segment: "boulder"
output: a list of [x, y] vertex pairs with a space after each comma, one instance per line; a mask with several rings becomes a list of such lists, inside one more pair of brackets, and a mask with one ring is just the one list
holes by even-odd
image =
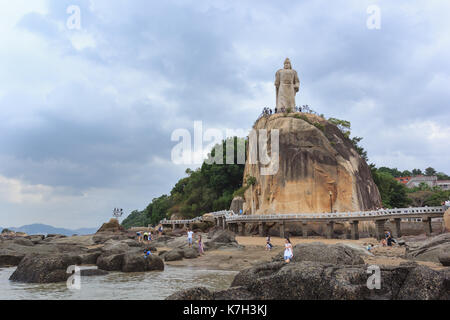
[[[274, 172], [269, 171], [271, 168], [260, 163], [251, 164], [248, 156], [243, 176], [246, 184], [245, 179], [250, 176], [255, 178], [256, 183], [252, 188], [248, 188], [244, 193], [246, 214], [285, 214], [299, 212], [330, 212], [330, 190], [332, 194], [332, 208], [340, 212], [372, 210], [382, 205], [379, 191], [372, 178], [370, 169], [364, 159], [359, 155], [352, 142], [337, 126], [321, 117], [312, 114], [302, 113], [293, 114], [276, 114], [269, 117], [263, 117], [257, 120], [253, 129], [258, 130], [264, 129], [268, 132], [279, 129], [279, 160], [277, 165], [273, 164]], [[263, 171], [268, 171], [266, 176]], [[253, 207], [256, 212], [251, 212]]]
[[[95, 265], [99, 256], [101, 255], [101, 251], [97, 251], [93, 252], [89, 252], [85, 253], [79, 255], [81, 262], [82, 265]], [[89, 270], [91, 270], [90, 268]]]
[[440, 263], [439, 259], [439, 255], [443, 252], [450, 252], [450, 233], [445, 233], [433, 237], [428, 239], [424, 241], [416, 242], [406, 242], [407, 248], [405, 254], [406, 258], [415, 260], [424, 261], [429, 261], [437, 263]]
[[97, 233], [106, 232], [122, 232], [126, 230], [122, 227], [117, 219], [112, 218], [109, 222], [103, 224], [97, 232]]
[[130, 251], [131, 249], [131, 247], [125, 242], [113, 240], [108, 240], [105, 244], [105, 245], [102, 249], [102, 251], [108, 254], [119, 253], [126, 253]]
[[185, 259], [194, 259], [198, 257], [199, 256], [198, 251], [198, 249], [192, 248], [187, 248], [183, 250], [183, 255]]
[[199, 300], [214, 300], [214, 294], [206, 288], [202, 287], [198, 287], [196, 288], [188, 289], [176, 292], [165, 299], [166, 300]]
[[174, 249], [164, 254], [163, 257], [165, 261], [175, 261], [182, 260], [184, 256], [184, 251], [181, 249]]
[[368, 276], [367, 266], [363, 265], [350, 266], [346, 265], [336, 265], [318, 262], [304, 261], [287, 263], [281, 262], [263, 263], [242, 271], [235, 278], [229, 290], [211, 292], [204, 288], [194, 288], [173, 294], [167, 299], [193, 299], [262, 300], [411, 300], [449, 300], [449, 270], [438, 271], [415, 264], [409, 264], [398, 266], [380, 266], [381, 289], [369, 289], [367, 285]]
[[449, 267], [450, 265], [450, 251], [446, 250], [448, 251], [442, 251], [438, 256], [438, 258], [440, 262], [443, 266], [445, 266]]
[[67, 272], [67, 268], [72, 265], [78, 265], [81, 261], [79, 257], [72, 255], [63, 254], [45, 255], [38, 255], [32, 254], [24, 257], [19, 264], [17, 268], [8, 280], [17, 282], [32, 283], [54, 283], [66, 281], [70, 275]]
[[100, 269], [108, 271], [121, 271], [123, 264], [125, 255], [126, 254], [123, 253], [119, 254], [103, 254], [99, 256], [96, 262], [97, 267]]
[[237, 242], [235, 238], [235, 233], [228, 230], [217, 229], [213, 229], [208, 235], [208, 239], [210, 237], [211, 239], [207, 241], [204, 242], [205, 248], [205, 250], [212, 250], [222, 248], [241, 248], [241, 247]]
[[4, 250], [0, 250], [0, 267], [10, 267], [19, 265], [20, 261], [25, 257], [25, 254], [22, 254], [14, 251]]
[[245, 202], [245, 201], [242, 197], [238, 196], [239, 197], [234, 197], [232, 201], [230, 206], [230, 210], [234, 212], [235, 214], [239, 214], [241, 209], [242, 210], [243, 210], [243, 206]]
[[[298, 244], [293, 247], [293, 262], [306, 261], [320, 262], [341, 265], [359, 265], [364, 263], [361, 250], [357, 250], [349, 246], [339, 244], [331, 245], [324, 244], [320, 242], [315, 242], [313, 243], [306, 243]], [[284, 261], [283, 252], [274, 257], [274, 261]]]
[[124, 272], [142, 272], [158, 270], [163, 271], [164, 269], [164, 263], [160, 257], [152, 255], [146, 257], [141, 254], [126, 254], [123, 261], [122, 270]]
[[25, 238], [17, 238], [13, 240], [15, 244], [21, 245], [24, 246], [28, 246], [30, 247], [34, 245], [33, 241]]

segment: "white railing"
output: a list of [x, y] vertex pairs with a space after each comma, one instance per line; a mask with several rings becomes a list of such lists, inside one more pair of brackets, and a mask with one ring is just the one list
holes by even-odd
[[[284, 214], [260, 215], [238, 215], [230, 210], [224, 210], [207, 214], [215, 218], [224, 217], [226, 222], [243, 221], [256, 221], [279, 220], [318, 220], [341, 219], [348, 220], [360, 218], [371, 218], [395, 216], [416, 216], [422, 214], [442, 214], [449, 208], [445, 206], [441, 206], [439, 207], [402, 208], [386, 209], [373, 211], [328, 213], [306, 213]], [[203, 216], [200, 216], [193, 219], [185, 220], [169, 220], [165, 219], [160, 221], [160, 224], [188, 224], [203, 220]]]

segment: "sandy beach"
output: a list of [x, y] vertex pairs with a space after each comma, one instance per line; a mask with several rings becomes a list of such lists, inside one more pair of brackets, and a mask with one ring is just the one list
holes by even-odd
[[[265, 250], [266, 238], [253, 236], [237, 236], [236, 240], [244, 248], [240, 249], [229, 249], [206, 251], [204, 255], [196, 259], [186, 259], [179, 261], [165, 262], [169, 265], [224, 270], [230, 270], [239, 271], [261, 262], [267, 262], [272, 260], [272, 258], [284, 250], [284, 239], [277, 237], [271, 237], [271, 242], [274, 246], [271, 251]], [[373, 256], [367, 256], [363, 257], [365, 263], [372, 265], [385, 265], [398, 266], [401, 262], [411, 261], [403, 258], [405, 251], [405, 247], [400, 246], [386, 247], [379, 246], [372, 249]], [[320, 242], [327, 244], [347, 243], [359, 245], [364, 248], [367, 244], [377, 245], [380, 243], [374, 238], [366, 238], [358, 240], [325, 239], [319, 237], [306, 239], [299, 237], [294, 237], [290, 239], [292, 244]], [[443, 266], [437, 263], [422, 261], [417, 261], [418, 264], [427, 266], [437, 270], [444, 268]], [[169, 250], [172, 248], [164, 248], [162, 247], [157, 250]]]

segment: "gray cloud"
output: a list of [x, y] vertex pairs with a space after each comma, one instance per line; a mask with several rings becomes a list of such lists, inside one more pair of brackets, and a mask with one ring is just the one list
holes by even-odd
[[[5, 211], [0, 214], [0, 225], [20, 224], [42, 221], [68, 227], [100, 224], [116, 205], [128, 210], [145, 207], [152, 198], [168, 192], [186, 168], [170, 164], [170, 152], [175, 143], [170, 140], [171, 132], [179, 127], [192, 130], [193, 120], [202, 120], [205, 127], [232, 128], [250, 128], [262, 107], [274, 105], [273, 75], [288, 55], [299, 73], [302, 86], [297, 104], [309, 104], [316, 112], [352, 121], [354, 134], [364, 137], [363, 143], [373, 163], [407, 169], [430, 166], [450, 173], [449, 152], [442, 149], [450, 136], [449, 127], [450, 42], [447, 36], [450, 24], [444, 13], [450, 6], [420, 1], [413, 4], [378, 0], [383, 22], [379, 31], [366, 29], [367, 9], [374, 1], [295, 1], [279, 4], [269, 1], [230, 3], [226, 1], [92, 1], [55, 1], [48, 1], [41, 11], [17, 6], [17, 20], [0, 38], [6, 49], [0, 55], [0, 65], [6, 74], [0, 80], [0, 179], [10, 198], [0, 198]], [[77, 4], [81, 7], [82, 31], [65, 29], [67, 6]], [[40, 197], [23, 197], [23, 190], [44, 194]]]

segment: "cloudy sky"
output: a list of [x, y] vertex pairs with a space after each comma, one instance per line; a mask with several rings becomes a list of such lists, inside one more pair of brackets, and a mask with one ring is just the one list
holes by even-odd
[[[248, 130], [264, 106], [274, 106], [274, 74], [288, 56], [299, 74], [302, 85], [296, 104], [308, 104], [319, 113], [351, 121], [354, 135], [364, 137], [363, 144], [372, 163], [403, 169], [432, 167], [450, 174], [450, 18], [450, 3], [445, 1], [385, 1], [379, 0], [313, 1], [242, 1], [54, 0], [0, 0], [0, 226], [16, 226], [39, 222], [67, 228], [96, 227], [109, 218], [114, 207], [122, 207], [128, 213], [134, 209], [143, 209], [153, 198], [169, 192], [174, 183], [183, 176], [186, 166], [176, 165], [171, 161], [171, 150], [178, 143], [171, 141], [172, 132], [180, 127], [193, 131], [194, 121], [203, 121], [203, 128]], [[380, 29], [368, 28], [367, 21], [372, 22], [373, 4], [380, 10]], [[67, 10], [71, 5], [80, 8], [80, 29], [76, 29], [76, 12]]]

